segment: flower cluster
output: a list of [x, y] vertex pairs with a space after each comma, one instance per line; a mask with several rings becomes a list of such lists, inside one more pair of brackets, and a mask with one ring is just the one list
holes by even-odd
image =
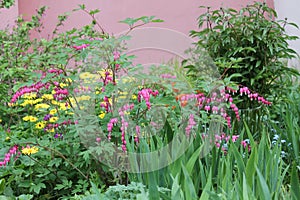
[[236, 90], [229, 87], [226, 87], [226, 89], [229, 93], [233, 93], [234, 94], [239, 92], [240, 96], [247, 95], [250, 100], [253, 101], [251, 100], [256, 100], [261, 103], [265, 105], [271, 105], [272, 103], [267, 100], [263, 97], [258, 94], [259, 93], [254, 93], [250, 91], [248, 87], [241, 87], [243, 86], [239, 87], [239, 91]]
[[77, 45], [79, 46], [75, 45], [73, 47], [74, 49], [78, 51], [78, 50], [82, 50], [88, 47], [89, 46], [91, 45], [89, 44], [83, 44], [81, 45]]
[[113, 126], [117, 124], [118, 120], [117, 118], [111, 118], [108, 124], [107, 123], [108, 136], [108, 140], [111, 140], [111, 135], [113, 127]]
[[140, 134], [141, 134], [140, 126], [137, 125], [135, 128], [136, 130], [136, 135], [134, 137], [134, 141], [137, 143], [139, 143]]
[[153, 91], [153, 90], [149, 88], [147, 88], [140, 90], [138, 93], [138, 102], [141, 102], [141, 99], [144, 99], [146, 103], [147, 107], [150, 111], [151, 108], [150, 97], [151, 94], [154, 97], [158, 95], [160, 93], [157, 90]]
[[119, 111], [119, 114], [121, 118], [121, 133], [122, 149], [125, 153], [126, 151], [126, 143], [125, 134], [128, 127], [128, 123], [125, 119], [125, 115], [126, 113], [134, 108], [134, 104], [127, 104], [125, 105], [117, 111]]
[[45, 87], [48, 88], [49, 88], [50, 84], [48, 83], [44, 83], [38, 82], [30, 86], [25, 86], [20, 88], [13, 96], [10, 102], [11, 103], [15, 103], [19, 97], [23, 96], [25, 94], [34, 93], [32, 92], [37, 92], [41, 89]]
[[195, 119], [194, 121], [194, 116], [195, 115], [191, 114], [189, 116], [188, 124], [186, 128], [185, 127], [186, 136], [189, 137], [190, 135], [190, 133], [192, 129], [196, 124]]
[[28, 155], [34, 154], [38, 152], [38, 148], [34, 146], [32, 147], [31, 148], [28, 144], [25, 148], [23, 147], [21, 151], [22, 151], [23, 154]]
[[59, 101], [63, 100], [68, 96], [69, 92], [65, 87], [65, 89], [59, 88], [61, 87], [57, 87], [53, 89], [55, 90], [53, 91], [55, 91], [53, 95], [54, 99], [58, 100]]
[[248, 152], [252, 151], [251, 150], [251, 148], [249, 140], [246, 139], [246, 140], [241, 141], [242, 146], [246, 149], [248, 149]]
[[[233, 99], [231, 95], [232, 92], [233, 94], [237, 93], [237, 91], [229, 87], [225, 87], [225, 89], [220, 90], [218, 96], [217, 92], [213, 92], [211, 96], [209, 97], [204, 95], [203, 93], [199, 92], [196, 94], [181, 94], [176, 96], [176, 100], [179, 101], [181, 106], [184, 107], [188, 104], [188, 102], [196, 101], [196, 106], [200, 109], [202, 109], [208, 113], [210, 112], [213, 114], [220, 114], [227, 123], [227, 125], [230, 129], [231, 125], [231, 117], [226, 109], [224, 109], [224, 104], [229, 104], [229, 108], [235, 113], [235, 117], [239, 122], [240, 118], [239, 110], [236, 104], [233, 103]], [[256, 100], [259, 102], [263, 103], [265, 105], [271, 105], [271, 102], [268, 101], [256, 93], [251, 93], [249, 89], [246, 87], [240, 87], [240, 93], [241, 95], [246, 94], [252, 100]]]
[[[114, 51], [113, 54], [114, 61], [115, 61], [119, 60], [120, 56], [121, 55], [119, 51]], [[116, 71], [120, 68], [120, 64], [116, 63], [115, 65], [115, 69]]]
[[[6, 153], [3, 161], [0, 161], [0, 167], [5, 166], [10, 162], [12, 157], [15, 155], [19, 155], [21, 153], [19, 152], [18, 151], [18, 147], [19, 146], [15, 145], [14, 146], [10, 148], [8, 152]], [[17, 159], [17, 158], [18, 157], [14, 158]]]

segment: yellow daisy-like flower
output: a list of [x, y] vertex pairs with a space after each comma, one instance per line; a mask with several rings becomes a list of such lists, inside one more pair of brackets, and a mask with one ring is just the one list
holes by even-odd
[[48, 100], [53, 100], [53, 95], [51, 94], [44, 94], [42, 97], [43, 99]]
[[22, 118], [24, 121], [29, 121], [31, 117], [32, 116], [26, 116]]
[[71, 83], [72, 83], [72, 79], [68, 78], [67, 77], [66, 82]]
[[49, 113], [49, 114], [53, 115], [57, 113], [57, 110], [55, 109], [51, 109]]
[[89, 72], [84, 72], [79, 75], [80, 79], [89, 79], [94, 77], [94, 75]]
[[28, 147], [23, 148], [22, 151], [23, 154], [28, 155], [34, 154], [38, 152], [38, 148], [34, 146], [35, 147], [26, 146]]
[[43, 129], [45, 126], [46, 125], [45, 122], [38, 122], [37, 124], [36, 122], [35, 128], [38, 129]]
[[105, 76], [106, 72], [109, 72], [109, 76], [110, 75], [114, 74], [112, 72], [112, 70], [108, 69], [104, 70], [106, 69], [102, 69], [101, 71], [97, 71], [97, 72], [101, 77], [105, 77], [106, 75]]
[[65, 111], [65, 114], [72, 115], [74, 115], [74, 112], [71, 112]]
[[103, 112], [102, 112], [97, 116], [101, 119], [103, 119], [105, 117], [105, 113]]
[[33, 99], [37, 97], [36, 93], [32, 93], [28, 94], [24, 94], [23, 97], [23, 98], [28, 99]]
[[132, 95], [132, 100], [136, 100], [137, 98], [137, 96], [136, 95]]
[[31, 116], [30, 117], [29, 121], [31, 122], [35, 122], [39, 119], [37, 117]]
[[69, 86], [67, 85], [69, 84], [61, 83], [59, 84], [61, 88], [63, 88], [67, 86]]
[[32, 105], [34, 101], [35, 100], [24, 100], [24, 102], [20, 104], [21, 106], [25, 107], [27, 105]]
[[17, 104], [12, 103], [8, 103], [8, 106], [11, 107], [15, 106]]
[[128, 94], [128, 92], [121, 92], [120, 90], [118, 98], [123, 99], [125, 99]]
[[47, 132], [51, 132], [51, 133], [55, 132], [54, 128], [50, 128], [52, 129], [48, 129]]
[[25, 107], [27, 104], [24, 102], [20, 104], [21, 106]]
[[79, 97], [78, 96], [77, 101], [83, 101], [90, 100], [91, 97], [86, 95], [84, 95]]
[[43, 104], [39, 104], [35, 105], [35, 109], [37, 110], [42, 109], [46, 109], [50, 107], [48, 104], [47, 104], [41, 103]]
[[58, 102], [54, 100], [53, 101], [52, 99], [51, 104], [55, 105], [59, 105], [59, 102]]
[[71, 107], [68, 103], [67, 107], [65, 103], [60, 103], [59, 106], [60, 108], [59, 109], [64, 111], [71, 108]]
[[51, 117], [49, 120], [49, 122], [53, 123], [57, 121], [58, 119], [58, 117]]
[[76, 100], [74, 98], [70, 98], [69, 100], [72, 105], [76, 104]]

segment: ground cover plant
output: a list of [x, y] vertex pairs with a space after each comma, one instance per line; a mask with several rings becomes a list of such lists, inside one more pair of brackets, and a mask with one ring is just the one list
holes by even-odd
[[[87, 10], [83, 4], [73, 12], [83, 12], [89, 15], [92, 21], [90, 25], [60, 33], [59, 29], [67, 19], [69, 15], [61, 15], [50, 39], [30, 39], [30, 31], [42, 31], [42, 21], [47, 8], [41, 7], [29, 22], [19, 18], [13, 31], [1, 30], [0, 89], [0, 197], [4, 199], [296, 199], [300, 195], [299, 172], [300, 168], [299, 151], [300, 143], [299, 122], [300, 106], [298, 72], [287, 67], [280, 58], [289, 58], [295, 53], [288, 48], [287, 41], [295, 38], [285, 34], [283, 27], [272, 19], [276, 12], [260, 2], [242, 9], [240, 13], [232, 9], [212, 11], [200, 16], [199, 23], [208, 22], [208, 27], [201, 32], [193, 31], [192, 35], [200, 37], [200, 42], [189, 52], [192, 56], [182, 63], [172, 62], [150, 67], [146, 72], [142, 65], [132, 65], [134, 57], [126, 54], [126, 40], [130, 39], [130, 30], [145, 24], [163, 22], [153, 16], [127, 19], [121, 21], [129, 26], [129, 32], [119, 37], [106, 33], [95, 17], [100, 10]], [[243, 27], [251, 32], [241, 31], [239, 24], [246, 21], [248, 26]], [[261, 55], [261, 48], [269, 47], [266, 54]], [[253, 41], [248, 36], [255, 30]], [[231, 41], [230, 36], [241, 38]], [[260, 112], [251, 113], [253, 107]], [[225, 51], [218, 54], [216, 50]], [[275, 89], [279, 83], [281, 88]]]

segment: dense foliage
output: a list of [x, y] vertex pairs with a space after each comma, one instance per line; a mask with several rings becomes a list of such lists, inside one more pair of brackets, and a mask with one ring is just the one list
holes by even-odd
[[[58, 31], [67, 19], [68, 15], [61, 15], [50, 39], [31, 39], [30, 33], [42, 31], [42, 21], [46, 8], [42, 7], [30, 22], [19, 18], [12, 32], [0, 30], [1, 49], [0, 66], [0, 199], [189, 199], [297, 199], [300, 195], [299, 171], [300, 167], [299, 151], [300, 147], [300, 89], [297, 72], [287, 67], [281, 59], [293, 57], [294, 53], [288, 46], [287, 41], [295, 38], [284, 34], [284, 26], [272, 20], [276, 13], [264, 4], [255, 3], [239, 11], [222, 9], [201, 15], [199, 19], [200, 26], [207, 22], [207, 27], [202, 31], [192, 33], [201, 40], [190, 52], [191, 56], [182, 65], [175, 61], [146, 69], [141, 65], [132, 65], [134, 57], [126, 54], [126, 40], [130, 39], [130, 31], [145, 24], [164, 21], [153, 17], [128, 18], [120, 22], [129, 25], [129, 32], [118, 37], [106, 33], [95, 17], [99, 10], [87, 10], [83, 4], [73, 12], [84, 12], [91, 16], [92, 21], [90, 25], [64, 32]], [[265, 112], [251, 112], [253, 107]], [[269, 96], [276, 91], [276, 98]], [[281, 84], [280, 88], [275, 89], [276, 84]], [[216, 72], [218, 67], [221, 77]]]

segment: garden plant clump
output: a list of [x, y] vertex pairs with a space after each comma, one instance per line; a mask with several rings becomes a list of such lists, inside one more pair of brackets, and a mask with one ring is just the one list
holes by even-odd
[[[126, 19], [120, 22], [129, 25], [129, 32], [118, 37], [106, 33], [95, 17], [100, 10], [87, 10], [83, 4], [73, 12], [84, 12], [91, 16], [92, 23], [81, 28], [59, 33], [59, 27], [65, 23], [69, 15], [61, 15], [50, 39], [30, 39], [30, 31], [41, 32], [43, 27], [42, 22], [46, 8], [41, 7], [29, 22], [19, 18], [13, 31], [1, 30], [0, 84], [0, 197], [4, 199], [280, 199], [296, 199], [300, 194], [299, 174], [300, 166], [299, 88], [298, 72], [287, 67], [281, 59], [293, 57], [294, 53], [288, 46], [287, 41], [295, 38], [285, 33], [286, 20], [282, 25], [274, 21], [275, 11], [260, 2], [237, 11], [232, 9], [209, 10], [199, 17], [199, 25], [207, 25], [201, 32], [193, 31], [191, 35], [199, 37], [199, 43], [188, 52], [192, 55], [182, 63], [174, 62], [150, 67], [146, 73], [142, 65], [132, 65], [134, 57], [126, 54], [126, 40], [130, 39], [130, 32], [137, 27], [150, 23], [164, 22], [152, 16]], [[260, 107], [255, 115], [244, 113], [245, 109]], [[218, 67], [221, 76], [212, 72]], [[211, 58], [207, 59], [206, 51]]]

